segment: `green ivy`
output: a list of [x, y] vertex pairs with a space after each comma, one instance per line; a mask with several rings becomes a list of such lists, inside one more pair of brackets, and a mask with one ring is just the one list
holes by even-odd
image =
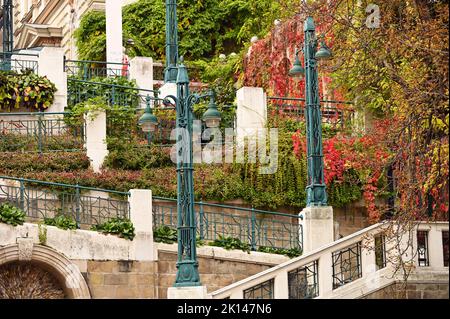
[[18, 208], [12, 205], [7, 203], [4, 203], [0, 205], [0, 222], [8, 224], [13, 226], [22, 225], [25, 221], [25, 216], [26, 216], [25, 212]]
[[44, 224], [50, 226], [54, 226], [64, 230], [73, 230], [77, 229], [77, 223], [71, 216], [58, 215], [52, 218], [44, 218]]
[[91, 230], [109, 234], [118, 235], [118, 236], [132, 241], [135, 236], [135, 229], [132, 223], [129, 219], [123, 218], [113, 218], [102, 224], [94, 225], [91, 228]]

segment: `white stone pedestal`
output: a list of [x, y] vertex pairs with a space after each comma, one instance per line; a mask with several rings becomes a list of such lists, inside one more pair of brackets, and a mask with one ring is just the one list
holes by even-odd
[[106, 115], [105, 111], [98, 111], [93, 114], [91, 113], [85, 114], [86, 126], [86, 152], [91, 162], [91, 166], [94, 172], [100, 172], [104, 160], [108, 154], [106, 139]]
[[303, 209], [299, 215], [301, 217], [299, 221], [303, 228], [303, 254], [310, 252], [334, 241], [334, 231], [333, 210], [331, 206], [321, 206], [319, 207], [307, 207]]
[[167, 297], [169, 299], [207, 299], [207, 290], [206, 286], [198, 286], [196, 287], [172, 287], [168, 288], [168, 292]]
[[159, 92], [159, 97], [163, 99], [168, 96], [170, 95], [177, 96], [177, 87], [176, 83], [165, 83], [164, 85], [160, 87]]

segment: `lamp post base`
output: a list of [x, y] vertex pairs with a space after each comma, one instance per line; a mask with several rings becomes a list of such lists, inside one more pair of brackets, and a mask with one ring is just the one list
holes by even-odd
[[206, 286], [193, 286], [189, 287], [172, 287], [168, 288], [167, 298], [170, 299], [207, 299], [207, 290]]

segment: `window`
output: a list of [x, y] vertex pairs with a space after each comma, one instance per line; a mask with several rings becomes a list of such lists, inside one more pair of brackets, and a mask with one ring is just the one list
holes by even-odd
[[377, 235], [379, 236], [375, 236], [375, 261], [377, 269], [378, 270], [383, 268], [386, 267], [386, 253], [385, 240], [385, 236], [383, 235]]
[[429, 266], [428, 249], [428, 232], [426, 231], [417, 231], [417, 235], [418, 253], [418, 259], [419, 267], [424, 267]]
[[449, 231], [442, 231], [442, 239], [443, 249], [444, 263], [444, 267], [448, 267], [449, 265]]

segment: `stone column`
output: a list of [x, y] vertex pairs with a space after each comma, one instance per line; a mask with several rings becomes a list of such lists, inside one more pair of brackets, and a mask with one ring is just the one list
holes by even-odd
[[130, 218], [135, 228], [135, 237], [133, 241], [134, 255], [135, 260], [140, 261], [155, 261], [157, 255], [154, 251], [153, 231], [152, 194], [151, 190], [142, 190], [134, 189], [130, 191], [129, 203], [130, 205]]
[[176, 83], [166, 83], [160, 87], [159, 92], [159, 96], [160, 98], [164, 98], [168, 96], [168, 95], [177, 96], [177, 87]]
[[91, 166], [94, 172], [99, 172], [104, 161], [104, 160], [108, 154], [106, 139], [106, 112], [102, 111], [96, 111], [98, 112], [85, 114], [86, 128], [86, 144], [85, 144], [87, 156], [88, 156], [91, 162]]
[[130, 60], [130, 79], [134, 79], [140, 89], [153, 90], [153, 59], [149, 57], [135, 57]]
[[[121, 1], [115, 0], [105, 0], [106, 24], [106, 44], [107, 62], [122, 63], [123, 53], [122, 26], [122, 14]], [[107, 67], [116, 68], [117, 66], [112, 65]]]
[[299, 221], [303, 229], [303, 254], [308, 253], [334, 241], [334, 233], [333, 210], [331, 206], [318, 206], [316, 207], [307, 207], [302, 210], [300, 214], [300, 219]]
[[[149, 57], [135, 57], [130, 60], [130, 69], [129, 74], [131, 79], [136, 81], [137, 85], [140, 89], [153, 90], [153, 59]], [[140, 107], [144, 109], [146, 105], [145, 103], [145, 99], [141, 99]], [[152, 92], [141, 92], [141, 94], [145, 95], [149, 94], [153, 96]]]
[[241, 144], [246, 136], [254, 136], [261, 129], [265, 128], [267, 121], [267, 98], [262, 88], [254, 87], [243, 87], [237, 91], [237, 100], [236, 121], [237, 119], [236, 128], [237, 142]]
[[172, 287], [168, 288], [167, 300], [168, 299], [207, 299], [207, 290], [206, 286], [198, 286], [194, 287]]
[[64, 49], [59, 47], [45, 47], [39, 52], [38, 65], [38, 74], [41, 76], [45, 76], [54, 83], [57, 89], [55, 93], [55, 98], [53, 104], [49, 107], [48, 112], [63, 112], [67, 104], [67, 74], [64, 70]]

